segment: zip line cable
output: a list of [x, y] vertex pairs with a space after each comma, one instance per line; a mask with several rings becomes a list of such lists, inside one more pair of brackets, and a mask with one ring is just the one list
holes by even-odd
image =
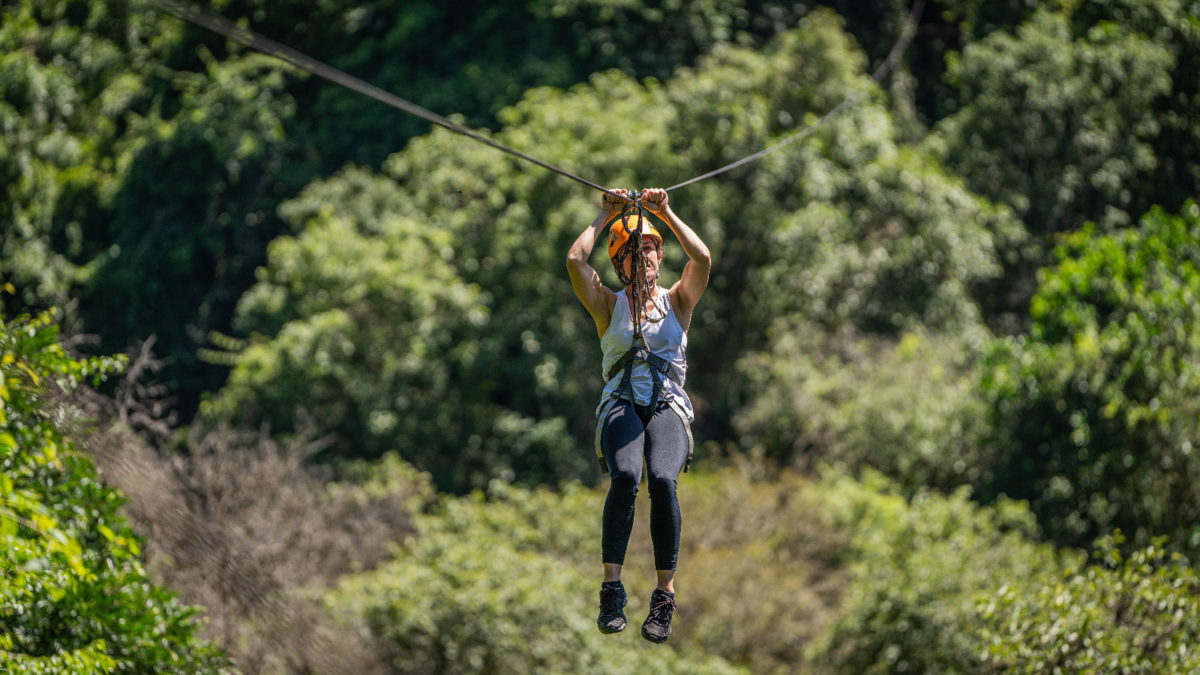
[[611, 195], [620, 196], [604, 187], [489, 138], [418, 105], [315, 59], [222, 17], [213, 15], [193, 7], [182, 5], [171, 0], [150, 0], [157, 6], [181, 19], [212, 31], [263, 53], [280, 59], [310, 73], [372, 98], [437, 125]]
[[[529, 162], [592, 188], [632, 203], [640, 200], [640, 193], [633, 191], [633, 197], [621, 195], [600, 185], [492, 139], [418, 105], [331, 66], [229, 20], [171, 0], [149, 0], [155, 5], [180, 19], [219, 34], [229, 39], [286, 62], [298, 68], [493, 148]], [[854, 106], [865, 98], [867, 94], [861, 93], [846, 97], [812, 124], [757, 152], [719, 168], [667, 188], [667, 192], [725, 173], [789, 145], [810, 133], [840, 111]], [[923, 8], [924, 0], [916, 0], [903, 30], [887, 56], [870, 76], [877, 84], [891, 72], [910, 43]]]
[[[841, 110], [851, 108], [865, 98], [866, 94], [861, 92], [852, 96], [848, 96], [818, 119], [815, 123], [800, 129], [781, 140], [755, 153], [716, 169], [665, 189], [668, 192], [716, 176], [753, 161], [791, 144], [812, 132]], [[890, 73], [907, 47], [915, 33], [917, 22], [923, 9], [924, 0], [916, 0], [901, 34], [885, 59], [870, 76], [877, 84]]]

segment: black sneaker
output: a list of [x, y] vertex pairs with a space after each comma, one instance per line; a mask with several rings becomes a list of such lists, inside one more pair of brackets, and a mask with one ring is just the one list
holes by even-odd
[[656, 643], [664, 643], [671, 634], [671, 619], [676, 606], [674, 594], [656, 589], [652, 594], [649, 614], [642, 626], [642, 636], [646, 639]]
[[607, 634], [623, 631], [626, 626], [626, 618], [622, 610], [628, 600], [623, 584], [619, 581], [602, 583], [600, 593], [600, 612], [597, 620], [597, 624], [600, 631]]

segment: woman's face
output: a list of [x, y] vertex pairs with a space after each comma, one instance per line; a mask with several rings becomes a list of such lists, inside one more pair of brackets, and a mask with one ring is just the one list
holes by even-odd
[[[645, 276], [647, 283], [653, 284], [657, 281], [660, 265], [662, 261], [662, 250], [660, 244], [656, 239], [649, 237], [642, 238], [642, 249], [645, 261]], [[627, 256], [623, 261], [623, 270], [626, 277], [630, 277], [633, 261], [633, 256]]]

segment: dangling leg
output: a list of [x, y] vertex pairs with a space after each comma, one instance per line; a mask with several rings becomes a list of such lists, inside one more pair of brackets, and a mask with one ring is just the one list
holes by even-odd
[[657, 411], [646, 426], [645, 450], [651, 506], [650, 522], [658, 584], [651, 598], [650, 613], [642, 627], [643, 638], [659, 643], [663, 642], [671, 635], [671, 621], [675, 607], [674, 580], [680, 543], [682, 519], [676, 492], [677, 479], [686, 461], [689, 442], [685, 423], [671, 408], [663, 407]]
[[642, 471], [644, 428], [632, 405], [622, 401], [617, 403], [605, 421], [601, 437], [601, 447], [611, 475], [610, 488], [604, 505], [602, 535], [602, 560], [604, 567], [604, 581], [600, 590], [601, 610], [597, 621], [600, 631], [607, 633], [618, 632], [624, 629], [626, 622], [622, 609], [626, 600], [626, 593], [620, 581], [620, 574], [633, 525], [635, 502]]

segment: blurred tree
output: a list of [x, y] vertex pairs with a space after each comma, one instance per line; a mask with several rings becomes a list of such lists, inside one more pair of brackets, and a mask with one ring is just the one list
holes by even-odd
[[0, 211], [0, 260], [6, 279], [20, 290], [4, 304], [19, 310], [63, 304], [71, 330], [99, 334], [101, 351], [118, 351], [154, 333], [168, 364], [163, 373], [185, 413], [194, 406], [200, 390], [217, 387], [225, 372], [197, 362], [194, 352], [210, 328], [227, 326], [234, 302], [250, 281], [268, 241], [279, 232], [273, 210], [280, 196], [299, 189], [298, 174], [290, 169], [280, 120], [294, 113], [278, 63], [258, 55], [218, 63], [201, 48], [202, 73], [175, 72], [161, 64], [182, 39], [180, 22], [118, 0], [92, 3], [58, 0], [46, 3], [22, 1], [4, 9], [0, 118], [8, 141], [0, 152], [0, 175], [8, 198]]
[[858, 482], [832, 475], [806, 491], [833, 528], [854, 533], [844, 557], [853, 574], [840, 615], [805, 655], [825, 673], [947, 672], [969, 673], [1122, 672], [1193, 672], [1200, 663], [1197, 629], [1200, 606], [1195, 601], [1199, 580], [1193, 566], [1154, 543], [1122, 557], [1120, 536], [1098, 541], [1090, 559], [1080, 551], [1055, 548], [1038, 540], [1038, 528], [1025, 503], [1007, 500], [983, 508], [970, 500], [966, 489], [944, 496], [925, 491], [909, 501], [894, 494], [894, 487], [871, 473]]
[[[760, 256], [736, 262], [747, 285], [736, 307], [726, 314], [746, 323], [724, 330], [745, 335], [737, 352], [734, 419], [736, 437], [778, 459], [807, 463], [830, 461], [872, 464], [912, 489], [925, 483], [954, 484], [973, 463], [964, 434], [974, 423], [970, 398], [952, 398], [953, 383], [970, 371], [971, 359], [957, 335], [980, 341], [979, 295], [1000, 271], [1001, 252], [1023, 242], [1024, 232], [1010, 210], [977, 197], [925, 151], [897, 146], [889, 118], [880, 109], [861, 105], [797, 152], [801, 158], [791, 169], [796, 181], [789, 192], [780, 189], [775, 201], [791, 208], [790, 213], [767, 215], [754, 233], [739, 233], [741, 246], [755, 237]], [[895, 351], [897, 338], [918, 331], [942, 347], [927, 356], [942, 369], [948, 389], [925, 388], [929, 374], [914, 372], [907, 385], [901, 384], [904, 360]], [[880, 393], [894, 386], [904, 405], [882, 410]], [[888, 425], [865, 425], [859, 414], [886, 415], [894, 421]], [[913, 390], [929, 393], [919, 406], [908, 396]], [[935, 422], [923, 417], [933, 413], [948, 415]], [[899, 427], [923, 433], [893, 433]], [[768, 168], [769, 176], [787, 175]]]
[[97, 259], [107, 254], [109, 243], [105, 239], [106, 205], [121, 184], [125, 168], [124, 145], [127, 126], [150, 103], [151, 95], [144, 82], [153, 70], [154, 45], [170, 39], [171, 26], [160, 23], [155, 15], [128, 11], [124, 4], [54, 0], [6, 3], [0, 15], [0, 120], [5, 140], [0, 149], [0, 268], [19, 293], [2, 299], [4, 305], [20, 309], [68, 304], [72, 291], [92, 277]]
[[[346, 629], [377, 634], [387, 643], [392, 668], [398, 673], [471, 673], [561, 671], [587, 673], [631, 672], [672, 673], [741, 673], [721, 658], [700, 652], [662, 647], [669, 653], [651, 652], [597, 633], [593, 620], [592, 595], [579, 592], [589, 584], [582, 570], [597, 571], [596, 558], [581, 564], [599, 541], [598, 494], [569, 485], [561, 492], [525, 491], [495, 480], [487, 492], [460, 498], [446, 498], [436, 512], [417, 518], [418, 536], [409, 540], [393, 561], [370, 573], [350, 577], [325, 600], [333, 613], [346, 623]], [[631, 610], [639, 603], [631, 597]]]
[[995, 33], [971, 45], [951, 65], [950, 74], [958, 85], [963, 104], [958, 112], [938, 125], [939, 138], [945, 139], [944, 154], [950, 166], [961, 171], [971, 186], [985, 195], [1011, 206], [1035, 235], [1075, 229], [1088, 220], [1124, 225], [1135, 193], [1131, 182], [1154, 162], [1150, 141], [1159, 133], [1152, 102], [1170, 91], [1173, 62], [1170, 52], [1147, 35], [1106, 22], [1083, 34], [1076, 34], [1067, 16], [1041, 9], [1014, 34]]
[[1104, 227], [1126, 226], [1156, 203], [1172, 211], [1200, 190], [1200, 173], [1189, 159], [1200, 146], [1200, 131], [1189, 112], [1196, 106], [1199, 85], [1191, 75], [1199, 52], [1194, 22], [1200, 11], [1195, 3], [1159, 0], [1152, 2], [1061, 2], [1031, 12], [1028, 4], [1011, 3], [996, 14], [990, 4], [967, 3], [965, 23], [976, 36], [961, 52], [950, 56], [948, 78], [958, 92], [957, 111], [937, 124], [931, 142], [951, 168], [961, 173], [974, 191], [1013, 208], [1032, 235], [1027, 246], [1005, 255], [1006, 274], [987, 300], [985, 310], [997, 329], [1012, 333], [1026, 328], [1018, 317], [1034, 291], [1034, 271], [1047, 262], [1055, 233], [1073, 230], [1090, 220]]
[[96, 358], [81, 361], [70, 358], [57, 343], [57, 328], [48, 315], [7, 320], [0, 316], [0, 543], [0, 670], [15, 673], [78, 672], [219, 672], [229, 666], [225, 658], [198, 637], [194, 610], [180, 606], [169, 593], [151, 584], [140, 562], [140, 543], [118, 511], [122, 501], [116, 492], [102, 485], [92, 464], [76, 451], [70, 435], [79, 413], [62, 403], [62, 394], [84, 381], [98, 381], [122, 366], [120, 359]]
[[975, 390], [978, 330], [967, 337], [908, 333], [898, 341], [847, 334], [824, 335], [809, 322], [777, 325], [770, 333], [771, 351], [755, 352], [737, 364], [755, 397], [733, 419], [743, 444], [774, 459], [810, 468], [826, 463], [852, 474], [869, 467], [889, 477], [909, 496], [928, 488], [948, 489], [978, 482], [982, 463], [977, 438], [985, 413]]
[[281, 230], [275, 211], [278, 199], [299, 189], [303, 175], [288, 167], [299, 150], [284, 134], [283, 122], [295, 113], [294, 101], [285, 93], [284, 65], [257, 53], [218, 62], [208, 55], [206, 73], [176, 73], [172, 79], [180, 110], [167, 120], [155, 112], [131, 125], [131, 142], [121, 183], [106, 205], [107, 220], [98, 234], [110, 246], [92, 263], [93, 275], [77, 293], [84, 326], [102, 337], [104, 344], [118, 349], [133, 336], [157, 335], [159, 348], [168, 361], [164, 374], [185, 413], [195, 407], [200, 392], [218, 387], [227, 371], [198, 362], [195, 348], [206, 343], [209, 330], [227, 326], [238, 295], [251, 283], [254, 269], [265, 261], [265, 247]]
[[1200, 338], [1194, 328], [1200, 320], [1200, 208], [1192, 201], [1178, 217], [1153, 209], [1136, 227], [1106, 235], [1093, 225], [1070, 235], [1056, 252], [1059, 264], [1044, 271], [1030, 310], [1033, 327], [1028, 337], [996, 340], [982, 371], [981, 387], [990, 412], [981, 498], [989, 499], [1001, 494], [1029, 500], [1048, 534], [1059, 542], [1080, 545], [1119, 526], [1136, 545], [1146, 545], [1155, 534], [1173, 535], [1172, 545], [1193, 552], [1200, 549], [1200, 465], [1195, 448], [1200, 429]]
[[[810, 488], [808, 498], [821, 505], [824, 519], [834, 529], [851, 533], [852, 538], [843, 555], [852, 577], [839, 615], [807, 653], [823, 672], [852, 674], [908, 672], [981, 673], [986, 652], [977, 606], [980, 600], [1010, 589], [1017, 597], [1050, 580], [1059, 580], [1064, 566], [1084, 557], [1073, 551], [1056, 552], [1052, 546], [1038, 541], [1036, 521], [1023, 503], [1005, 500], [984, 508], [972, 502], [966, 487], [946, 496], [926, 490], [908, 500], [896, 493], [895, 485], [868, 470], [858, 482], [832, 472]], [[1041, 632], [1011, 634], [1011, 629], [1003, 634], [1015, 642], [1039, 639]]]
[[1200, 667], [1200, 609], [1195, 599], [1200, 591], [1200, 575], [1182, 559], [1153, 544], [1135, 550], [1126, 557], [1119, 553], [1123, 543], [1119, 536], [1099, 541], [1090, 565], [1076, 560], [1060, 578], [1048, 578], [1033, 587], [1005, 586], [977, 605], [986, 655], [982, 671], [1037, 674], [1058, 670], [1065, 672], [1154, 672], [1171, 673], [1196, 672]]
[[[559, 421], [526, 419], [488, 402], [511, 387], [476, 365], [481, 347], [489, 342], [480, 332], [490, 314], [480, 287], [462, 281], [454, 267], [453, 236], [447, 229], [402, 215], [397, 206], [402, 197], [391, 180], [351, 169], [332, 181], [312, 185], [285, 209], [286, 216], [307, 224], [300, 238], [280, 238], [271, 245], [270, 262], [239, 306], [238, 327], [247, 333], [273, 336], [271, 341], [255, 341], [236, 358], [237, 365], [220, 397], [205, 408], [209, 415], [253, 423], [267, 419], [275, 432], [335, 432], [340, 438], [337, 454], [373, 458], [392, 448], [435, 474], [443, 488], [470, 483], [477, 476], [521, 468], [525, 480], [540, 480], [559, 473], [578, 473], [582, 459], [560, 449]], [[570, 469], [553, 466], [564, 453]], [[528, 446], [512, 443], [514, 434]]]

